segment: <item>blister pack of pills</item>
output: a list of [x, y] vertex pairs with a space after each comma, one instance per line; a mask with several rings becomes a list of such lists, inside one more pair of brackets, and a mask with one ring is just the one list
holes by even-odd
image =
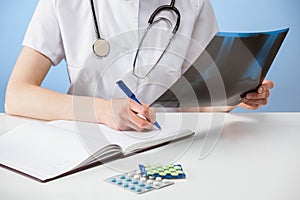
[[186, 174], [183, 171], [183, 169], [181, 165], [179, 164], [171, 164], [164, 166], [163, 166], [159, 164], [155, 165], [145, 164], [140, 164], [139, 166], [141, 174], [144, 176], [149, 176], [160, 177], [164, 179], [179, 179], [186, 178]]
[[105, 179], [106, 182], [135, 193], [140, 194], [158, 189], [174, 184], [174, 182], [160, 177], [148, 176], [143, 176], [139, 170], [136, 170], [125, 173], [116, 175], [109, 178]]

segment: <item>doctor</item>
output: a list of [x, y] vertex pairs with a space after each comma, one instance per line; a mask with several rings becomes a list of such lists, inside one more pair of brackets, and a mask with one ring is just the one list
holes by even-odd
[[[177, 32], [194, 40], [204, 49], [218, 30], [217, 24], [211, 4], [209, 0], [151, 0], [96, 0], [92, 1], [74, 0], [40, 0], [26, 33], [23, 43], [23, 48], [16, 63], [8, 84], [6, 95], [5, 109], [8, 114], [16, 115], [45, 120], [55, 120], [59, 119], [70, 120], [78, 120], [96, 123], [103, 123], [114, 129], [121, 130], [133, 129], [139, 131], [152, 128], [155, 117], [155, 111], [146, 104], [140, 105], [130, 99], [122, 99], [105, 95], [110, 89], [106, 87], [100, 88], [101, 98], [94, 98], [77, 94], [63, 94], [40, 87], [51, 66], [56, 66], [62, 59], [66, 59], [71, 85], [76, 81], [84, 63], [91, 53], [105, 54], [109, 54], [110, 44], [106, 42], [122, 33], [129, 32], [139, 29], [145, 29], [148, 25], [148, 19], [155, 10], [163, 5], [174, 5], [180, 14], [181, 22]], [[256, 93], [248, 94], [242, 103], [238, 106], [248, 109], [257, 109], [266, 104], [274, 83], [270, 81], [264, 81]], [[75, 117], [73, 104], [74, 100], [82, 102], [92, 102], [94, 106], [94, 118], [86, 114], [83, 107], [82, 115]], [[161, 17], [176, 17], [177, 13], [173, 11], [160, 12]], [[132, 60], [123, 61], [123, 69], [132, 70]], [[120, 45], [124, 51], [130, 46], [129, 41], [120, 41]], [[113, 77], [106, 73], [104, 79], [115, 82]], [[190, 47], [187, 51], [187, 56], [191, 55], [194, 50]], [[137, 114], [144, 115], [146, 119], [139, 118]], [[230, 107], [223, 111], [229, 111], [235, 107]], [[122, 73], [122, 71], [115, 71], [114, 74]], [[173, 61], [169, 58], [170, 67]]]

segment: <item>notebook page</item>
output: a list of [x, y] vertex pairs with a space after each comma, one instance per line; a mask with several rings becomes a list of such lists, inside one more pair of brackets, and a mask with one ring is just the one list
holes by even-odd
[[154, 127], [152, 130], [147, 130], [143, 132], [129, 131], [117, 131], [106, 126], [106, 125], [91, 123], [71, 121], [60, 120], [49, 122], [47, 123], [60, 128], [69, 130], [77, 133], [83, 145], [90, 154], [90, 155], [94, 155], [86, 162], [90, 162], [94, 159], [102, 159], [104, 154], [108, 152], [112, 154], [118, 153], [119, 149], [115, 145], [119, 146], [122, 150], [124, 154], [129, 153], [133, 150], [148, 147], [168, 141], [169, 141], [192, 134], [192, 132], [188, 130], [181, 130], [181, 118], [173, 119], [172, 122], [167, 121], [161, 124], [163, 128], [159, 130]]
[[180, 128], [175, 125], [171, 124], [164, 124], [163, 129], [159, 130], [154, 127], [152, 130], [147, 130], [143, 132], [129, 131], [118, 131], [111, 128], [105, 125], [92, 123], [81, 122], [60, 120], [55, 120], [57, 121], [48, 122], [48, 124], [64, 129], [75, 132], [79, 132], [79, 136], [83, 144], [90, 153], [93, 154], [99, 151], [99, 147], [106, 146], [110, 144], [114, 144], [120, 146], [124, 150], [129, 146], [133, 144], [155, 140], [166, 137], [171, 136], [176, 136]]
[[153, 146], [152, 143], [157, 144], [157, 141], [165, 142], [162, 140], [168, 138], [168, 141], [184, 136], [192, 134], [192, 132], [188, 130], [181, 130], [181, 119], [175, 119], [171, 122], [166, 122], [162, 125], [161, 123], [162, 129], [156, 129], [155, 127], [151, 130], [147, 130], [143, 132], [129, 131], [117, 131], [103, 125], [98, 125], [101, 131], [105, 136], [107, 140], [111, 143], [119, 145], [123, 150], [125, 154], [134, 149], [131, 148], [141, 146], [142, 148], [147, 147]]
[[123, 152], [125, 155], [134, 151], [142, 149], [149, 147], [169, 141], [175, 140], [185, 136], [192, 135], [193, 133], [192, 131], [188, 130], [184, 130], [171, 128], [167, 129], [159, 130], [153, 130], [141, 132], [131, 131], [115, 131], [107, 127], [103, 126], [101, 126], [101, 128], [106, 137], [110, 142], [118, 145], [122, 148]]
[[181, 118], [175, 118], [171, 121], [161, 122], [162, 129], [160, 130], [155, 128], [155, 127], [151, 130], [147, 130], [143, 132], [129, 131], [117, 131], [104, 125], [100, 124], [81, 122], [70, 121], [60, 120], [49, 122], [48, 124], [64, 129], [72, 131], [77, 131], [82, 143], [91, 155], [93, 155], [102, 147], [112, 144], [120, 146], [125, 154], [128, 149], [131, 150], [129, 147], [136, 147], [142, 145], [152, 146], [153, 141], [158, 141], [162, 139], [167, 138], [170, 140], [175, 139], [180, 136], [184, 136], [187, 134], [191, 134], [191, 131], [187, 132], [186, 130], [184, 131], [181, 130]]
[[[107, 139], [104, 134], [96, 123], [92, 123], [73, 121], [60, 120], [57, 120], [46, 123], [59, 128], [68, 130], [76, 133], [78, 136], [84, 148], [88, 151], [90, 155], [95, 155], [93, 154], [98, 153], [106, 151], [118, 151], [120, 154], [120, 149], [115, 148], [117, 147], [111, 146], [112, 142], [108, 140]], [[93, 157], [89, 158], [93, 160]]]
[[74, 168], [89, 157], [89, 153], [83, 147], [77, 135], [73, 132], [55, 127], [42, 122], [27, 122], [12, 130], [0, 137], [0, 163], [19, 171], [42, 180], [55, 177], [68, 171]]

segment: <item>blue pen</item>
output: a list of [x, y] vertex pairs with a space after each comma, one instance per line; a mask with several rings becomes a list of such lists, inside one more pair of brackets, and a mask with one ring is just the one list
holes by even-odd
[[[120, 88], [127, 96], [135, 101], [141, 105], [142, 105], [140, 101], [136, 98], [134, 94], [125, 84], [122, 80], [118, 81], [117, 83]], [[153, 123], [155, 124], [154, 125], [159, 129], [161, 129], [161, 128], [157, 121]]]

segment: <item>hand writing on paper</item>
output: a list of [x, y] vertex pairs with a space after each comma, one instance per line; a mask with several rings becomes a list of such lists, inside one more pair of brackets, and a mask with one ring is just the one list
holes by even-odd
[[[155, 110], [144, 104], [142, 106], [133, 100], [128, 98], [129, 99], [115, 99], [107, 101], [104, 110], [99, 110], [99, 114], [96, 116], [99, 116], [99, 121], [114, 129], [122, 131], [124, 130], [128, 130], [132, 129], [140, 132], [144, 130], [153, 128], [153, 124], [156, 120], [155, 114]], [[138, 117], [142, 115], [144, 117]]]
[[274, 87], [274, 83], [272, 81], [268, 80], [264, 80], [257, 92], [253, 92], [246, 95], [246, 96], [243, 100], [243, 102], [239, 104], [239, 107], [251, 110], [256, 110], [260, 108], [268, 103], [268, 99], [270, 95], [270, 90]]

